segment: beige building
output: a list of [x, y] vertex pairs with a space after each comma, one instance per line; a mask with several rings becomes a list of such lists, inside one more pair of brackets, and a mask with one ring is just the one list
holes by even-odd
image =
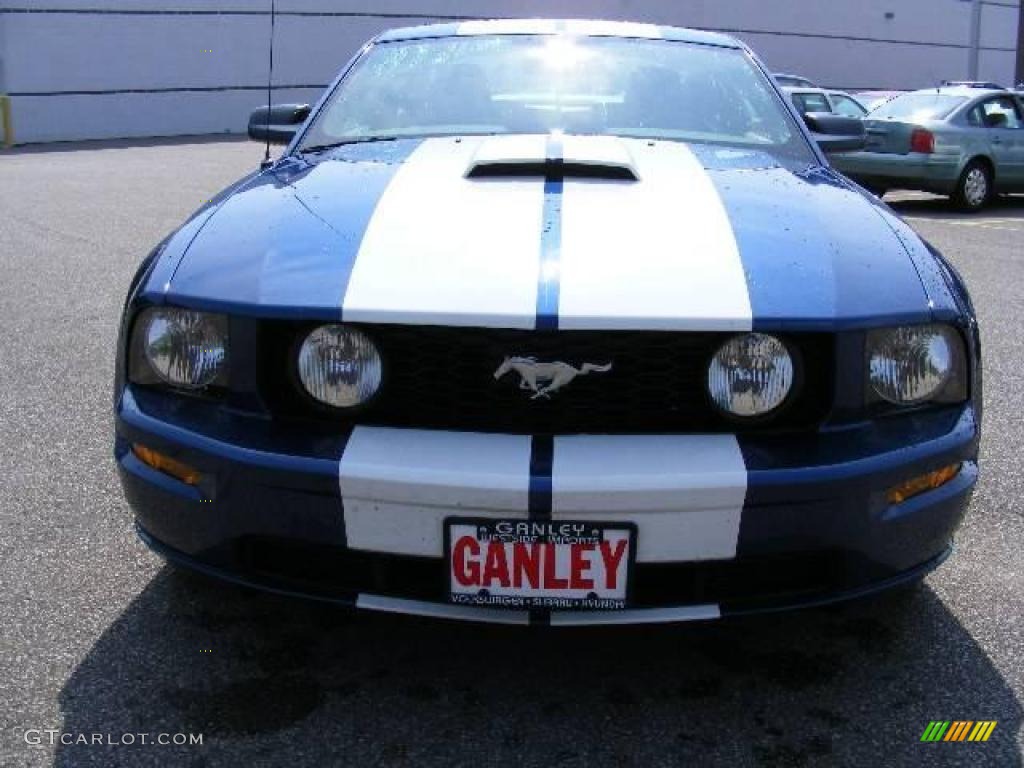
[[[799, 73], [826, 84], [846, 88], [916, 88], [970, 76], [1011, 84], [1017, 73], [1021, 0], [626, 0], [277, 0], [276, 79], [279, 100], [311, 101], [362, 42], [388, 27], [476, 17], [555, 16], [625, 19], [704, 28], [731, 33], [749, 43], [773, 70]], [[243, 131], [249, 111], [265, 99], [270, 0], [3, 0], [0, 4], [0, 91], [10, 94], [16, 139], [21, 142], [136, 136], [196, 134]]]

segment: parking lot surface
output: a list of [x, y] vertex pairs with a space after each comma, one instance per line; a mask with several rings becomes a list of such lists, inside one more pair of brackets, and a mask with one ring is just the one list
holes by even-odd
[[[977, 216], [957, 214], [939, 197], [893, 194], [886, 200], [963, 271], [982, 323], [985, 373], [985, 423], [980, 484], [953, 557], [918, 589], [840, 607], [713, 623], [576, 631], [499, 628], [374, 615], [351, 616], [332, 607], [259, 594], [173, 572], [137, 542], [111, 459], [111, 386], [118, 314], [134, 267], [156, 242], [218, 189], [257, 165], [263, 148], [235, 140], [63, 145], [0, 153], [0, 640], [0, 765], [524, 765], [528, 766], [791, 765], [1021, 765], [1024, 647], [1024, 198], [1003, 201]], [[933, 720], [998, 720], [988, 743], [920, 743], [921, 732]], [[202, 746], [124, 744], [124, 734], [202, 734]], [[70, 734], [53, 742], [46, 729]]]

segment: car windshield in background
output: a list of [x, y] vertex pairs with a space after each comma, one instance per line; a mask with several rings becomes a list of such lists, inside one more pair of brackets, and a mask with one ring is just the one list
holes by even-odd
[[620, 38], [498, 35], [433, 39], [378, 44], [371, 49], [329, 99], [302, 141], [300, 150], [346, 142], [398, 137], [481, 134], [565, 133], [640, 137], [758, 148], [811, 160], [810, 148], [763, 75], [744, 51], [677, 42]]
[[835, 113], [843, 116], [859, 118], [866, 114], [866, 109], [854, 99], [842, 94], [832, 93], [831, 97], [833, 104]]
[[821, 112], [828, 113], [832, 111], [824, 93], [793, 93], [793, 99], [794, 103], [800, 113]]
[[934, 92], [917, 92], [902, 95], [876, 108], [871, 114], [872, 118], [908, 120], [913, 121], [934, 119], [941, 120], [966, 101], [966, 97]]

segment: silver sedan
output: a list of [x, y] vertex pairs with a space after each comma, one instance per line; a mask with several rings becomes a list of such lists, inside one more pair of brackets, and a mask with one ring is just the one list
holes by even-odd
[[866, 146], [862, 151], [833, 155], [832, 162], [835, 167], [878, 195], [895, 188], [918, 190], [949, 195], [962, 210], [980, 210], [997, 193], [1024, 192], [1024, 107], [1017, 95], [1009, 91], [960, 86], [915, 91], [904, 94], [874, 110], [865, 118]]

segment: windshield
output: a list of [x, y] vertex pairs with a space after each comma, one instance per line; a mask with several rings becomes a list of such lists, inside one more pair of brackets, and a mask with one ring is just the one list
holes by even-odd
[[812, 159], [806, 142], [762, 73], [742, 50], [675, 42], [625, 38], [497, 35], [441, 38], [376, 44], [330, 97], [305, 136], [299, 150], [343, 142], [382, 138], [468, 134], [576, 133], [614, 135], [723, 144], [773, 150]]
[[915, 121], [933, 119], [943, 119], [957, 107], [966, 101], [965, 97], [933, 92], [916, 92], [902, 95], [876, 108], [872, 113], [872, 118], [888, 118]]

